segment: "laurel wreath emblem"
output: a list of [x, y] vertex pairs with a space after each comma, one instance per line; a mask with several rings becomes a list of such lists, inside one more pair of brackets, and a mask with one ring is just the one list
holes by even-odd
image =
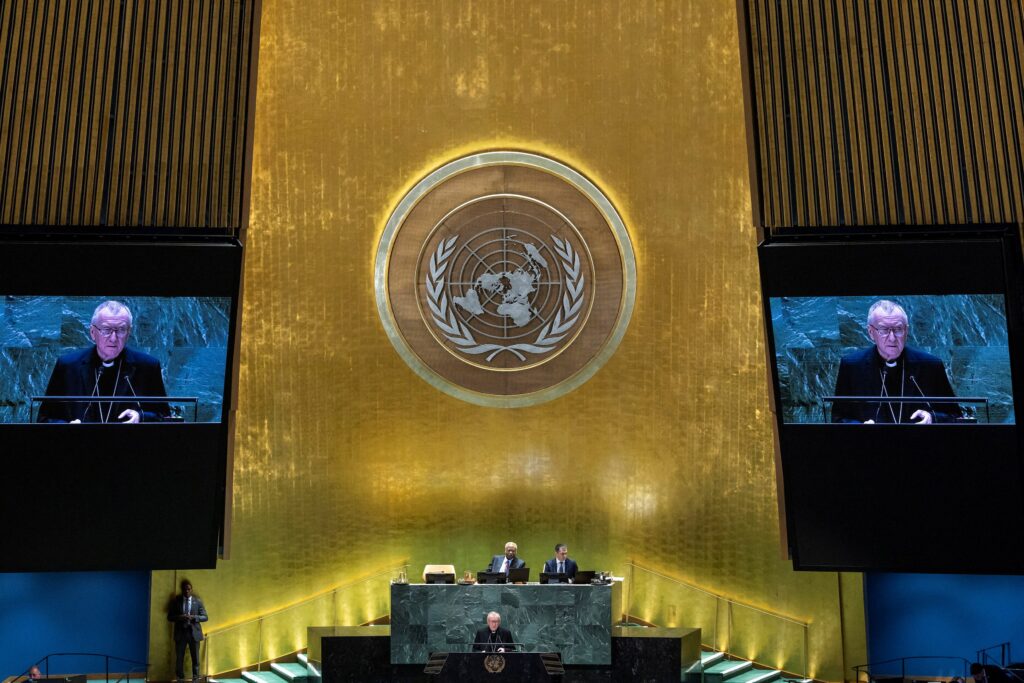
[[532, 343], [519, 343], [508, 345], [489, 343], [479, 344], [468, 326], [456, 316], [454, 306], [450, 305], [445, 288], [445, 272], [460, 236], [456, 235], [439, 243], [437, 248], [431, 256], [426, 280], [428, 305], [432, 314], [432, 319], [447, 340], [457, 346], [460, 352], [471, 355], [489, 354], [484, 358], [489, 363], [502, 352], [513, 353], [521, 362], [526, 360], [526, 354], [541, 354], [554, 350], [578, 321], [584, 301], [584, 278], [579, 257], [569, 242], [552, 235], [551, 239], [566, 279], [566, 290], [563, 294], [561, 305], [552, 320], [545, 324]]
[[500, 655], [487, 655], [484, 660], [484, 668], [489, 673], [500, 673], [504, 670], [506, 665], [505, 658]]

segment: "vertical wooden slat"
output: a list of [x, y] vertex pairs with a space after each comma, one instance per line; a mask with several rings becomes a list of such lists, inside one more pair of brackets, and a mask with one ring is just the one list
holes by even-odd
[[193, 45], [197, 34], [193, 31], [194, 11], [194, 1], [188, 0], [186, 18], [183, 27], [185, 49], [182, 69], [182, 84], [180, 90], [181, 104], [181, 124], [177, 128], [177, 158], [173, 200], [170, 204], [172, 213], [169, 220], [172, 225], [179, 225], [183, 211], [184, 186], [185, 181], [184, 170], [188, 163], [186, 155], [191, 156], [191, 149], [185, 150], [189, 132], [189, 127], [185, 125], [195, 108], [195, 92], [192, 66], [194, 59]]
[[[161, 120], [160, 117], [146, 117], [142, 141], [141, 187], [139, 191], [138, 216], [135, 221], [137, 225], [150, 225], [150, 207], [153, 203], [151, 187], [157, 182], [157, 170], [153, 161], [154, 151], [157, 145], [158, 127]], [[161, 76], [160, 68], [167, 38], [166, 22], [167, 18], [167, 7], [161, 0], [157, 0], [154, 9], [153, 27], [154, 39], [150, 59], [150, 66], [145, 93], [146, 100], [145, 104], [146, 112], [153, 112], [157, 99], [158, 84]]]
[[138, 200], [143, 191], [146, 177], [140, 159], [140, 142], [143, 138], [143, 130], [148, 119], [143, 117], [143, 112], [147, 102], [148, 87], [150, 76], [150, 66], [153, 62], [153, 46], [156, 29], [151, 20], [151, 11], [152, 3], [146, 2], [142, 9], [141, 25], [138, 37], [140, 45], [137, 61], [137, 75], [135, 79], [132, 103], [129, 109], [131, 116], [130, 126], [126, 122], [126, 128], [131, 134], [129, 146], [130, 152], [127, 156], [128, 177], [122, 183], [125, 198], [123, 210], [119, 201], [118, 213], [125, 225], [139, 225], [136, 220]]
[[1003, 73], [1001, 81], [1005, 88], [1005, 96], [1002, 101], [1000, 111], [1005, 111], [1007, 124], [1012, 133], [1015, 162], [1013, 170], [1009, 173], [1010, 183], [1007, 193], [1014, 205], [1014, 213], [1019, 218], [1024, 211], [1024, 207], [1018, 202], [1024, 193], [1024, 161], [1022, 151], [1024, 124], [1022, 117], [1024, 113], [1022, 79], [1021, 51], [1019, 41], [1020, 31], [1024, 29], [1024, 19], [1022, 19], [1022, 9], [1018, 4], [1010, 3], [996, 3], [997, 17], [990, 25], [996, 25], [1002, 48], [1002, 61]]
[[74, 133], [70, 141], [71, 151], [70, 174], [66, 192], [56, 223], [74, 224], [75, 209], [84, 203], [84, 187], [78, 184], [78, 179], [84, 175], [84, 171], [80, 171], [79, 159], [88, 143], [88, 127], [83, 128], [86, 112], [90, 111], [95, 91], [95, 79], [99, 38], [101, 34], [101, 15], [99, 11], [94, 12], [94, 0], [89, 0], [86, 9], [86, 19], [78, 81], [79, 95], [76, 108]]
[[244, 191], [245, 180], [244, 174], [239, 171], [246, 166], [243, 162], [247, 154], [246, 143], [247, 134], [246, 123], [251, 117], [249, 106], [252, 99], [249, 94], [247, 84], [251, 82], [254, 73], [253, 50], [247, 47], [257, 40], [255, 4], [241, 4], [241, 36], [237, 43], [240, 54], [240, 66], [237, 77], [234, 104], [235, 108], [234, 131], [231, 159], [230, 180], [232, 187], [232, 198], [228, 206], [229, 213], [227, 225], [238, 224], [243, 213]]
[[223, 116], [222, 99], [220, 95], [222, 91], [217, 85], [223, 82], [227, 72], [222, 55], [225, 41], [229, 40], [230, 31], [225, 29], [227, 10], [227, 3], [222, 3], [219, 8], [220, 12], [217, 31], [216, 57], [212, 72], [214, 81], [211, 85], [213, 96], [212, 116], [209, 131], [211, 151], [207, 165], [204, 216], [204, 225], [216, 225], [214, 203], [214, 178], [218, 177], [219, 168], [217, 164], [218, 151], [222, 146], [222, 136], [218, 136], [219, 125], [218, 112]]
[[[113, 141], [113, 152], [114, 163], [112, 167], [110, 208], [112, 224], [123, 224], [122, 216], [123, 205], [126, 200], [126, 191], [124, 180], [126, 173], [126, 162], [130, 157], [128, 144], [135, 89], [132, 85], [138, 70], [137, 62], [141, 55], [140, 34], [138, 27], [140, 5], [129, 4], [125, 6], [127, 27], [124, 47], [124, 77], [121, 81], [121, 87], [117, 94], [116, 105], [113, 117], [116, 122]], [[129, 165], [127, 170], [130, 175], [131, 170]]]
[[977, 2], [957, 3], [956, 11], [960, 14], [963, 25], [959, 35], [963, 46], [963, 76], [970, 84], [970, 94], [973, 104], [973, 119], [970, 123], [969, 141], [976, 166], [983, 171], [978, 173], [979, 214], [981, 222], [992, 222], [997, 216], [1005, 214], [1002, 198], [1002, 184], [997, 168], [993, 165], [992, 154], [998, 151], [987, 146], [983, 132], [987, 128], [995, 133], [988, 93], [989, 87], [987, 66], [979, 59], [980, 27], [976, 20]]
[[[12, 181], [9, 186], [5, 175], [5, 196], [11, 207], [12, 221], [18, 220], [18, 208], [21, 204], [22, 194], [21, 178], [27, 173], [28, 160], [23, 157], [23, 151], [27, 144], [26, 138], [31, 136], [32, 131], [26, 124], [34, 124], [34, 118], [26, 118], [30, 110], [35, 112], [36, 104], [32, 91], [33, 75], [38, 72], [38, 67], [34, 65], [34, 60], [42, 54], [37, 24], [42, 3], [38, 3], [33, 6], [27, 35], [22, 35], [28, 46], [19, 53], [19, 62], [17, 66], [21, 89], [20, 94], [18, 88], [19, 82], [15, 82], [16, 103], [20, 103], [21, 114], [12, 125], [18, 126], [14, 129], [13, 160], [11, 170]], [[22, 64], [21, 59], [23, 55], [25, 72], [21, 71]], [[11, 113], [17, 113], [19, 106], [15, 106]]]
[[42, 215], [42, 222], [48, 224], [59, 221], [61, 199], [65, 194], [68, 171], [67, 164], [68, 143], [78, 83], [75, 77], [75, 67], [80, 61], [79, 56], [81, 44], [79, 40], [82, 16], [82, 0], [67, 0], [67, 13], [65, 17], [66, 35], [70, 40], [62, 46], [59, 71], [62, 82], [61, 93], [66, 95], [61, 101], [62, 115], [59, 111], [48, 166], [50, 172], [47, 177], [47, 186], [45, 192], [46, 206]]

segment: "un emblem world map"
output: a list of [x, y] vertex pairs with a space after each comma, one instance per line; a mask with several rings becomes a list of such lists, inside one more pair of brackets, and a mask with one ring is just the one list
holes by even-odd
[[379, 244], [375, 267], [376, 300], [387, 337], [406, 363], [432, 386], [461, 399], [482, 405], [509, 407], [545, 402], [582, 384], [611, 356], [626, 330], [635, 297], [635, 265], [629, 234], [610, 200], [586, 177], [560, 162], [534, 154], [510, 151], [481, 153], [449, 162], [421, 179], [394, 208]]

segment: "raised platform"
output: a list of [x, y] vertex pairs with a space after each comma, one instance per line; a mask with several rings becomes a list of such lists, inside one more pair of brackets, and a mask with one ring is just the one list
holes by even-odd
[[[613, 681], [628, 681], [635, 683], [679, 681], [683, 670], [695, 651], [699, 660], [700, 629], [619, 628], [615, 627], [611, 640], [611, 661], [604, 665], [566, 665], [564, 675], [555, 680], [578, 683]], [[375, 682], [404, 683], [438, 683], [438, 676], [424, 673], [424, 664], [393, 664], [390, 660], [391, 645], [388, 626], [363, 627], [310, 627], [308, 636], [310, 661], [321, 670], [323, 683]]]
[[391, 588], [391, 664], [424, 664], [432, 652], [468, 652], [477, 630], [485, 626], [487, 613], [493, 610], [501, 614], [503, 627], [510, 629], [516, 642], [524, 645], [528, 651], [559, 651], [566, 665], [606, 665], [611, 663], [611, 625], [621, 619], [621, 583], [606, 585], [537, 584], [461, 585], [393, 584]]

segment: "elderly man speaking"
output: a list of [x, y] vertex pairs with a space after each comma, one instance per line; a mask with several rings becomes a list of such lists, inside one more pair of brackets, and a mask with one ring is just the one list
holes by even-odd
[[117, 301], [105, 301], [96, 308], [90, 321], [89, 334], [95, 346], [68, 353], [59, 358], [51, 375], [46, 391], [46, 396], [64, 396], [96, 399], [84, 401], [44, 401], [40, 407], [37, 421], [53, 423], [137, 423], [145, 421], [157, 421], [170, 414], [167, 403], [139, 402], [133, 397], [167, 396], [157, 358], [126, 347], [132, 327], [132, 315], [127, 306]]
[[908, 316], [902, 306], [890, 300], [878, 300], [869, 309], [867, 319], [867, 333], [874, 346], [845, 355], [841, 360], [834, 392], [836, 396], [877, 396], [881, 400], [863, 401], [835, 401], [832, 410], [832, 421], [852, 423], [931, 424], [938, 421], [949, 421], [955, 418], [957, 404], [922, 401], [884, 401], [888, 397], [937, 397], [955, 396], [941, 359], [905, 345], [910, 331]]

